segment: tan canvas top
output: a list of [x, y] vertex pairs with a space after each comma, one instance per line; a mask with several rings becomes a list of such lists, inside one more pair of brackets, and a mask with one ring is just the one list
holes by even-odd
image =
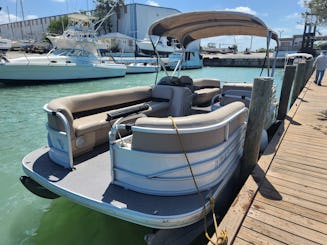
[[[198, 39], [226, 35], [248, 35], [268, 37], [269, 29], [260, 19], [255, 16], [241, 12], [229, 11], [201, 11], [195, 12], [183, 13], [169, 16], [153, 23], [150, 27], [148, 33], [149, 35], [166, 36], [176, 38], [185, 47], [191, 42]], [[272, 38], [278, 42], [278, 38], [277, 34], [273, 32]]]

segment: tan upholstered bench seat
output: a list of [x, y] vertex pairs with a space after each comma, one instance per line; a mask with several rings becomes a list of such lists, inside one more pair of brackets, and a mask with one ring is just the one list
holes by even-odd
[[[74, 120], [73, 125], [74, 130], [77, 137], [85, 134], [99, 129], [103, 129], [107, 128], [109, 130], [111, 127], [112, 121], [111, 124], [107, 121], [106, 122], [108, 112], [118, 112], [130, 109], [135, 108], [144, 104], [145, 103], [140, 103], [132, 106], [126, 107], [122, 109], [118, 109], [100, 113], [87, 116], [79, 118]], [[158, 113], [163, 110], [167, 110], [169, 107], [169, 102], [159, 102], [151, 101], [146, 103], [147, 104], [149, 105], [149, 109], [148, 109], [142, 113], [147, 114], [153, 114]]]
[[204, 79], [194, 79], [193, 82], [194, 91], [193, 102], [193, 106], [206, 106], [210, 104], [211, 102], [212, 97], [213, 97], [221, 92], [220, 84], [220, 80], [216, 79], [206, 78], [202, 78]]
[[[135, 150], [150, 152], [159, 152], [163, 153], [167, 152], [174, 153], [181, 153], [181, 148], [180, 143], [176, 134], [161, 134], [142, 131], [133, 131], [132, 149]], [[244, 108], [244, 104], [240, 102], [234, 102], [215, 111], [206, 114], [192, 115], [181, 117], [174, 117], [174, 121], [179, 129], [183, 129], [199, 127], [207, 127], [222, 122], [232, 115]], [[192, 152], [213, 147], [224, 141], [225, 137], [225, 128], [220, 128], [188, 134], [181, 134], [183, 141], [183, 147], [185, 151]], [[136, 120], [135, 125], [139, 127], [148, 128], [173, 129], [172, 123], [169, 118], [163, 118], [143, 117]], [[243, 124], [247, 117], [247, 113], [245, 110], [244, 112], [229, 122], [229, 134], [231, 134]]]
[[213, 97], [217, 94], [219, 94], [221, 90], [219, 89], [221, 88], [202, 88], [204, 89], [195, 90], [194, 92], [193, 105], [201, 105], [210, 103], [212, 98]]

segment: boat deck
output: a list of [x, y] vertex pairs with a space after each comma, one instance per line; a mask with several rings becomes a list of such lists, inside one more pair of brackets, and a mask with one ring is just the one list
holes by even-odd
[[[96, 210], [103, 213], [142, 225], [157, 228], [176, 228], [191, 224], [203, 217], [203, 202], [198, 193], [179, 196], [157, 196], [144, 194], [123, 188], [117, 185], [111, 184], [111, 177], [109, 168], [110, 160], [110, 155], [107, 147], [104, 145], [91, 153], [79, 158], [74, 161], [74, 170], [65, 169], [53, 163], [48, 156], [49, 147], [44, 147], [36, 150], [27, 155], [23, 160], [23, 169], [27, 175], [49, 190], [61, 196], [63, 196], [80, 204]], [[220, 182], [210, 190], [202, 192], [203, 197], [219, 192], [225, 184]], [[209, 207], [209, 198], [205, 203]]]
[[[247, 180], [228, 212], [220, 224], [219, 231], [227, 229], [229, 244], [326, 244], [327, 238], [327, 157], [327, 76], [320, 87], [313, 83], [314, 76], [312, 77], [294, 104], [267, 149], [261, 157], [251, 176]], [[216, 242], [216, 234], [212, 238]]]

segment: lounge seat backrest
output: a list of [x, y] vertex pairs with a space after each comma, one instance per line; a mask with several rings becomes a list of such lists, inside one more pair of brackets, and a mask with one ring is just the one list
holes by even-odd
[[157, 85], [152, 88], [152, 93], [151, 95], [154, 100], [159, 99], [168, 100], [170, 101], [172, 99], [173, 95], [173, 90], [171, 86]]
[[188, 87], [180, 86], [179, 86], [178, 86], [156, 85], [153, 89], [152, 93], [152, 97], [155, 98], [169, 99], [170, 103], [170, 105], [166, 116], [170, 115], [173, 116], [183, 116], [188, 115], [191, 113], [191, 109], [193, 97], [193, 95], [191, 91]]
[[173, 95], [168, 113], [168, 115], [170, 115], [176, 117], [185, 116], [190, 114], [191, 113], [191, 109], [193, 97], [193, 94], [189, 88], [185, 87], [178, 87], [172, 86], [174, 87], [171, 87], [173, 91]]
[[206, 78], [201, 78], [199, 79], [193, 79], [193, 87], [194, 85], [196, 91], [196, 89], [207, 88], [220, 88], [220, 80], [216, 79]]
[[205, 78], [203, 79], [195, 79], [193, 82], [194, 91], [193, 102], [193, 106], [207, 106], [211, 104], [211, 101], [213, 97], [221, 92], [220, 85], [220, 81], [216, 79], [213, 79]]
[[[145, 87], [139, 87], [127, 89], [113, 90], [101, 92], [83, 94], [64, 97], [52, 100], [47, 106], [48, 109], [52, 111], [59, 111], [63, 113], [66, 117], [71, 126], [73, 123], [73, 119], [110, 110], [120, 108], [124, 106], [140, 103], [143, 101], [150, 100], [151, 98], [151, 91], [153, 89], [149, 86]], [[48, 122], [49, 126], [55, 129], [59, 130], [63, 130], [63, 127], [56, 117], [54, 117], [50, 114], [48, 114]]]
[[[133, 132], [132, 149], [141, 151], [165, 153], [165, 152], [174, 153], [178, 153], [182, 152], [177, 135], [175, 134], [164, 134], [135, 131]], [[185, 116], [186, 117], [175, 117], [174, 119], [179, 129], [191, 128], [208, 126], [219, 123], [244, 108], [244, 104], [240, 102], [236, 102], [206, 114]], [[208, 131], [195, 133], [182, 134], [182, 140], [186, 151], [191, 152], [210, 148], [216, 146], [225, 140], [225, 128], [220, 128]], [[172, 122], [169, 118], [156, 118], [146, 117], [137, 119], [135, 123], [136, 126], [148, 128], [173, 129]], [[229, 127], [229, 135], [237, 129], [246, 121], [248, 113], [244, 112], [231, 121]]]

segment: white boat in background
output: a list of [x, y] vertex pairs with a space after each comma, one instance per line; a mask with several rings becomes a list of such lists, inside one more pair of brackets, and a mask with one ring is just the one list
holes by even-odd
[[128, 74], [133, 74], [150, 73], [158, 72], [161, 70], [161, 66], [157, 64], [145, 63], [140, 63], [134, 62], [136, 63], [132, 63], [126, 64], [127, 71], [125, 72]]
[[135, 39], [129, 36], [116, 32], [112, 33], [108, 33], [103, 35], [98, 36], [98, 40], [106, 44], [107, 46], [107, 52], [110, 52], [111, 55], [115, 57], [134, 57], [135, 55]]
[[181, 49], [169, 55], [168, 58], [167, 68], [170, 70], [179, 69], [185, 70], [186, 69], [198, 69], [203, 67], [203, 62], [202, 57], [200, 54], [200, 40], [196, 40], [198, 41], [194, 41], [188, 45], [187, 49]]
[[172, 54], [169, 55], [169, 59], [167, 64], [167, 68], [170, 70], [174, 70], [176, 67], [178, 63], [182, 70], [191, 69], [198, 69], [203, 67], [203, 61], [201, 56], [199, 52], [197, 51], [188, 51], [184, 52], [176, 52]]
[[221, 48], [217, 48], [215, 43], [208, 43], [208, 45], [207, 46], [203, 46], [201, 50], [203, 52], [201, 53], [210, 54], [217, 54], [215, 53], [224, 54], [233, 53], [235, 52], [233, 48], [231, 47]]
[[71, 14], [67, 16], [69, 20], [67, 29], [63, 33], [62, 35], [48, 35], [47, 37], [52, 44], [54, 48], [61, 49], [69, 49], [77, 45], [82, 46], [82, 48], [91, 52], [95, 55], [99, 55], [99, 49], [107, 49], [107, 45], [105, 43], [98, 40], [96, 31], [94, 27], [95, 25], [96, 18], [85, 14]]
[[11, 49], [12, 45], [12, 41], [10, 39], [2, 38], [0, 36], [0, 51], [6, 51], [10, 49]]
[[53, 49], [45, 56], [34, 56], [9, 59], [2, 57], [0, 64], [0, 82], [9, 84], [21, 82], [22, 83], [28, 81], [32, 82], [41, 81], [50, 81], [73, 80], [104, 78], [117, 77], [125, 76], [126, 72], [126, 66], [121, 64], [117, 64], [113, 62], [101, 62], [103, 61], [86, 50], [75, 48], [77, 49]]
[[[68, 49], [73, 48], [77, 45], [99, 57], [104, 64], [112, 63], [113, 59], [112, 55], [109, 51], [112, 44], [112, 39], [118, 38], [123, 38], [128, 41], [133, 39], [123, 35], [117, 33], [113, 34], [104, 35], [99, 38], [95, 30], [96, 18], [88, 15], [82, 14], [72, 14], [68, 16], [69, 21], [68, 28], [64, 31], [63, 35], [57, 36], [48, 36], [48, 38], [51, 42], [54, 47], [61, 49]], [[134, 62], [126, 64], [126, 73], [128, 74], [151, 73], [155, 72], [160, 71], [160, 66], [158, 65], [146, 63], [139, 63]], [[125, 46], [121, 48], [126, 48]]]
[[31, 39], [23, 39], [21, 40], [14, 40], [12, 41], [12, 45], [11, 50], [21, 51], [25, 51], [27, 50], [35, 44], [35, 40]]
[[284, 69], [286, 65], [293, 65], [297, 64], [301, 62], [305, 62], [305, 61], [313, 59], [313, 55], [312, 54], [304, 53], [290, 53], [285, 55], [285, 62]]
[[[156, 55], [156, 51], [159, 55], [163, 56], [166, 56], [179, 50], [180, 49], [179, 47], [180, 45], [176, 39], [173, 39], [165, 37], [159, 37], [151, 36], [151, 39], [147, 38], [143, 40], [139, 41], [135, 41], [138, 47], [141, 51], [141, 53], [148, 55]], [[155, 51], [154, 49], [155, 46]]]
[[[48, 145], [29, 153], [22, 161], [22, 166], [26, 176], [21, 177], [22, 183], [32, 192], [43, 197], [53, 198], [62, 196], [72, 201], [103, 213], [134, 223], [159, 230], [147, 237], [150, 244], [164, 244], [162, 237], [185, 244], [199, 234], [185, 231], [191, 226], [199, 226], [203, 229], [203, 220], [212, 209], [212, 203], [221, 199], [227, 183], [237, 176], [243, 149], [249, 102], [252, 88], [252, 84], [227, 84], [220, 86], [220, 80], [204, 78], [193, 79], [188, 76], [175, 77], [167, 76], [154, 85], [76, 95], [54, 99], [44, 106], [47, 115]], [[274, 39], [278, 41], [277, 35], [269, 30], [259, 18], [249, 14], [227, 11], [206, 11], [179, 14], [167, 17], [152, 24], [149, 29], [149, 35], [166, 36], [170, 35], [178, 40], [185, 49], [191, 41], [203, 38], [224, 35], [255, 35]], [[271, 125], [273, 121], [267, 121], [267, 126]]]
[[0, 65], [0, 79], [2, 83], [24, 82], [28, 81], [32, 82], [43, 81], [60, 81], [92, 79], [119, 77], [125, 76], [127, 68], [124, 64], [116, 64], [112, 58], [103, 58], [101, 55], [101, 44], [96, 37], [96, 31], [94, 28], [94, 22], [95, 18], [84, 14], [71, 14], [69, 17], [69, 26], [62, 36], [47, 36], [55, 47], [45, 56], [33, 56], [10, 59], [2, 57]]

